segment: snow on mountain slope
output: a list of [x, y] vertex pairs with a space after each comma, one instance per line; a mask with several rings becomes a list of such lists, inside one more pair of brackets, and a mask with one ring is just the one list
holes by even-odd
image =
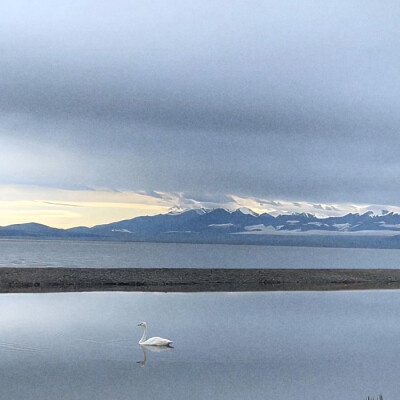
[[274, 216], [266, 213], [258, 214], [247, 208], [243, 207], [234, 211], [219, 208], [215, 209], [194, 209], [181, 212], [175, 211], [171, 213], [152, 216], [144, 216], [122, 221], [91, 227], [78, 227], [65, 230], [52, 228], [37, 224], [23, 224], [0, 227], [0, 236], [38, 236], [77, 237], [90, 236], [100, 238], [118, 238], [132, 236], [139, 238], [144, 237], [150, 237], [171, 232], [184, 234], [188, 233], [214, 237], [218, 235], [227, 235], [243, 233], [247, 235], [265, 235], [277, 233], [284, 234], [312, 234], [316, 235], [337, 234], [361, 234], [372, 233], [390, 235], [400, 234], [400, 214], [390, 213], [376, 213], [368, 212], [361, 214], [349, 214], [339, 217], [320, 218], [308, 213], [297, 213]]

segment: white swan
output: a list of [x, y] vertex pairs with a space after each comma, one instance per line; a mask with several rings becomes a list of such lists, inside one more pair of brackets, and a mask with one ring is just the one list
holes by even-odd
[[147, 324], [146, 322], [142, 322], [137, 325], [144, 327], [144, 331], [142, 336], [138, 343], [143, 346], [166, 346], [173, 347], [171, 346], [173, 342], [173, 341], [159, 337], [153, 337], [146, 340], [147, 334]]

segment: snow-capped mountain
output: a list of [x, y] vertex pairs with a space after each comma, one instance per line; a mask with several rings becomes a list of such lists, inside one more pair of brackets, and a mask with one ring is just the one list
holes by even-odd
[[363, 214], [349, 214], [339, 217], [319, 218], [311, 214], [301, 213], [286, 214], [275, 216], [265, 213], [259, 215], [248, 209], [238, 209], [234, 212], [219, 208], [213, 210], [197, 209], [181, 212], [176, 212], [151, 216], [145, 216], [104, 225], [99, 225], [92, 228], [73, 228], [68, 230], [69, 233], [78, 234], [87, 234], [103, 236], [114, 236], [119, 234], [149, 235], [175, 233], [194, 233], [209, 234], [213, 236], [237, 234], [261, 234], [298, 233], [343, 233], [370, 232], [394, 234], [400, 231], [400, 214], [388, 213], [381, 215], [375, 215], [370, 212]]
[[175, 211], [170, 213], [153, 216], [144, 216], [103, 225], [98, 225], [91, 228], [83, 227], [78, 227], [65, 230], [52, 228], [37, 224], [23, 224], [0, 227], [0, 236], [60, 237], [65, 238], [83, 238], [149, 241], [153, 240], [182, 241], [228, 242], [254, 242], [261, 243], [264, 238], [274, 236], [296, 236], [300, 237], [311, 236], [372, 236], [376, 237], [400, 235], [400, 214], [390, 213], [382, 213], [378, 215], [369, 212], [362, 214], [349, 214], [338, 217], [319, 218], [314, 215], [306, 213], [285, 214], [274, 216], [266, 213], [258, 214], [247, 208], [242, 208], [234, 211], [218, 208], [213, 210], [203, 209], [194, 209], [182, 212]]

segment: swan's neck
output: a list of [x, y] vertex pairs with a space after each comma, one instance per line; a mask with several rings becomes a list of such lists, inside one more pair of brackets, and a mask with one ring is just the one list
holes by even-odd
[[144, 331], [142, 336], [139, 342], [139, 343], [143, 343], [146, 339], [147, 335], [147, 326], [144, 326]]

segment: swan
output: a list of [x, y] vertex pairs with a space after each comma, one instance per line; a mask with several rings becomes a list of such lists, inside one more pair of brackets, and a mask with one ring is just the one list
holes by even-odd
[[172, 345], [173, 341], [159, 337], [153, 337], [146, 340], [147, 334], [147, 324], [146, 322], [142, 322], [138, 324], [138, 326], [142, 326], [144, 329], [143, 335], [142, 336], [138, 343], [143, 346], [167, 346], [172, 347]]

